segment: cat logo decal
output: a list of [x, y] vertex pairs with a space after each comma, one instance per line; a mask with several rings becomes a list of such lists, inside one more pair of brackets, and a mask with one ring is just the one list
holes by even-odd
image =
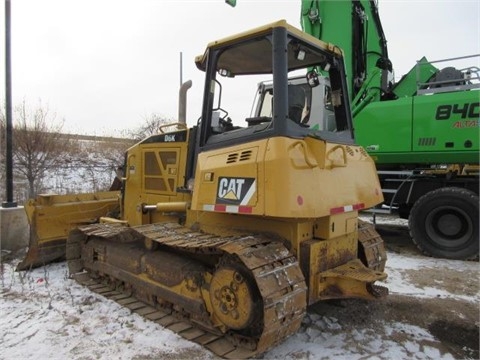
[[247, 205], [250, 200], [254, 194], [256, 190], [256, 178], [244, 178], [224, 177], [220, 177], [218, 180], [217, 195], [216, 204], [239, 205]]

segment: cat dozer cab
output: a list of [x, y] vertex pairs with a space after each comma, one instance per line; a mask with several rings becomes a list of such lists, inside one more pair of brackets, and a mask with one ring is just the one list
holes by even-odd
[[[375, 299], [386, 294], [388, 289], [373, 284], [386, 278], [384, 271], [386, 256], [382, 240], [372, 228], [358, 221], [358, 210], [374, 206], [383, 200], [374, 164], [365, 151], [353, 143], [350, 112], [341, 50], [302, 32], [283, 20], [210, 43], [203, 55], [196, 58], [196, 66], [206, 74], [202, 113], [196, 126], [188, 129], [183, 120], [170, 132], [165, 129], [129, 148], [125, 158], [125, 176], [121, 193], [121, 214], [119, 218], [102, 218], [100, 223], [80, 227], [71, 231], [67, 240], [67, 257], [70, 274], [77, 281], [191, 340], [203, 345], [219, 356], [227, 358], [246, 358], [259, 355], [298, 330], [308, 305], [324, 299], [355, 298]], [[313, 65], [329, 71], [336, 127], [330, 131], [318, 131], [298, 122], [295, 115], [295, 102], [288, 94], [288, 74], [297, 71], [305, 73]], [[239, 97], [242, 89], [237, 83], [248, 76], [268, 75], [273, 81], [272, 117], [242, 118], [242, 126], [235, 126], [223, 104], [230, 89]]]

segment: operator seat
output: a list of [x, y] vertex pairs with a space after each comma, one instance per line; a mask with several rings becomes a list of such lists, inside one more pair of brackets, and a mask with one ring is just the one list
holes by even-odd
[[295, 122], [299, 124], [301, 123], [306, 100], [306, 96], [305, 92], [303, 88], [299, 86], [288, 86], [288, 117]]

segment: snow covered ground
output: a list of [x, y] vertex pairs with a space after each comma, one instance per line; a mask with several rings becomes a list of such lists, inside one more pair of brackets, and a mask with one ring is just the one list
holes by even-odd
[[[209, 351], [138, 315], [110, 300], [91, 292], [68, 278], [68, 271], [65, 263], [52, 264], [26, 272], [14, 272], [15, 261], [3, 261], [1, 271], [0, 314], [0, 359], [193, 359], [215, 359]], [[333, 310], [310, 308], [298, 333], [264, 355], [266, 359], [450, 359], [460, 358], [458, 353], [450, 352], [429, 330], [398, 317], [393, 320], [378, 318], [363, 302], [343, 300], [342, 306], [361, 306], [358, 315], [343, 318]], [[459, 307], [470, 306], [478, 308], [480, 297], [478, 278], [480, 271], [478, 262], [451, 261], [424, 257], [418, 254], [401, 254], [389, 251], [386, 271], [389, 276], [386, 283], [392, 297], [412, 299], [420, 303], [434, 299], [458, 301]], [[457, 280], [446, 277], [436, 278], [430, 274], [443, 273], [445, 269], [451, 269]], [[461, 282], [468, 278], [468, 284], [464, 286], [450, 286]], [[423, 280], [414, 274], [427, 276]], [[478, 326], [478, 317], [472, 321]], [[414, 307], [406, 311], [419, 311]], [[446, 286], [447, 279], [451, 285]]]

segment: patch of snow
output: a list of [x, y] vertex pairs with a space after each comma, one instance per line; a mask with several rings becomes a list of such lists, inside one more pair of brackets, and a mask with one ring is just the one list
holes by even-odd
[[[68, 278], [68, 271], [65, 263], [52, 264], [25, 272], [15, 272], [13, 264], [3, 263], [1, 277], [0, 310], [2, 317], [0, 324], [0, 341], [2, 348], [0, 359], [24, 359], [28, 358], [43, 359], [113, 359], [154, 358], [183, 359], [187, 358], [208, 359], [216, 358], [209, 351], [181, 337], [153, 322], [146, 320], [114, 302], [92, 292]], [[434, 346], [439, 342], [424, 329], [409, 324], [397, 323], [373, 324], [368, 327], [351, 329], [332, 316], [322, 316], [309, 311], [299, 332], [265, 354], [266, 359], [401, 359], [405, 358], [420, 359], [454, 359], [452, 354], [439, 352]], [[386, 271], [389, 276], [386, 283], [392, 293], [427, 298], [441, 296], [479, 302], [479, 294], [470, 297], [446, 291], [439, 282], [432, 282], [428, 288], [420, 287], [410, 282], [404, 271], [428, 269], [440, 269], [447, 266], [466, 272], [478, 271], [478, 263], [405, 256], [390, 252]]]
[[116, 303], [90, 291], [68, 278], [66, 263], [57, 263], [26, 272], [15, 272], [12, 265], [3, 264], [0, 310], [2, 317], [0, 325], [0, 341], [2, 348], [0, 359], [24, 359], [28, 358], [45, 359], [92, 359], [130, 359], [141, 356], [159, 358], [166, 356], [180, 355], [184, 349], [194, 349], [207, 358], [211, 358], [208, 352], [155, 323], [146, 320]]
[[480, 274], [480, 264], [476, 262], [432, 258], [421, 256], [406, 256], [399, 254], [389, 254], [385, 271], [389, 277], [384, 281], [392, 294], [400, 294], [409, 295], [417, 297], [433, 298], [437, 297], [461, 299], [467, 301], [478, 303], [480, 302], [480, 295], [478, 292], [473, 296], [469, 296], [449, 292], [443, 288], [443, 282], [432, 278], [428, 286], [419, 287], [413, 284], [405, 274], [405, 271], [422, 271], [431, 270], [439, 272], [446, 268], [452, 269], [465, 274], [470, 273], [477, 276]]

